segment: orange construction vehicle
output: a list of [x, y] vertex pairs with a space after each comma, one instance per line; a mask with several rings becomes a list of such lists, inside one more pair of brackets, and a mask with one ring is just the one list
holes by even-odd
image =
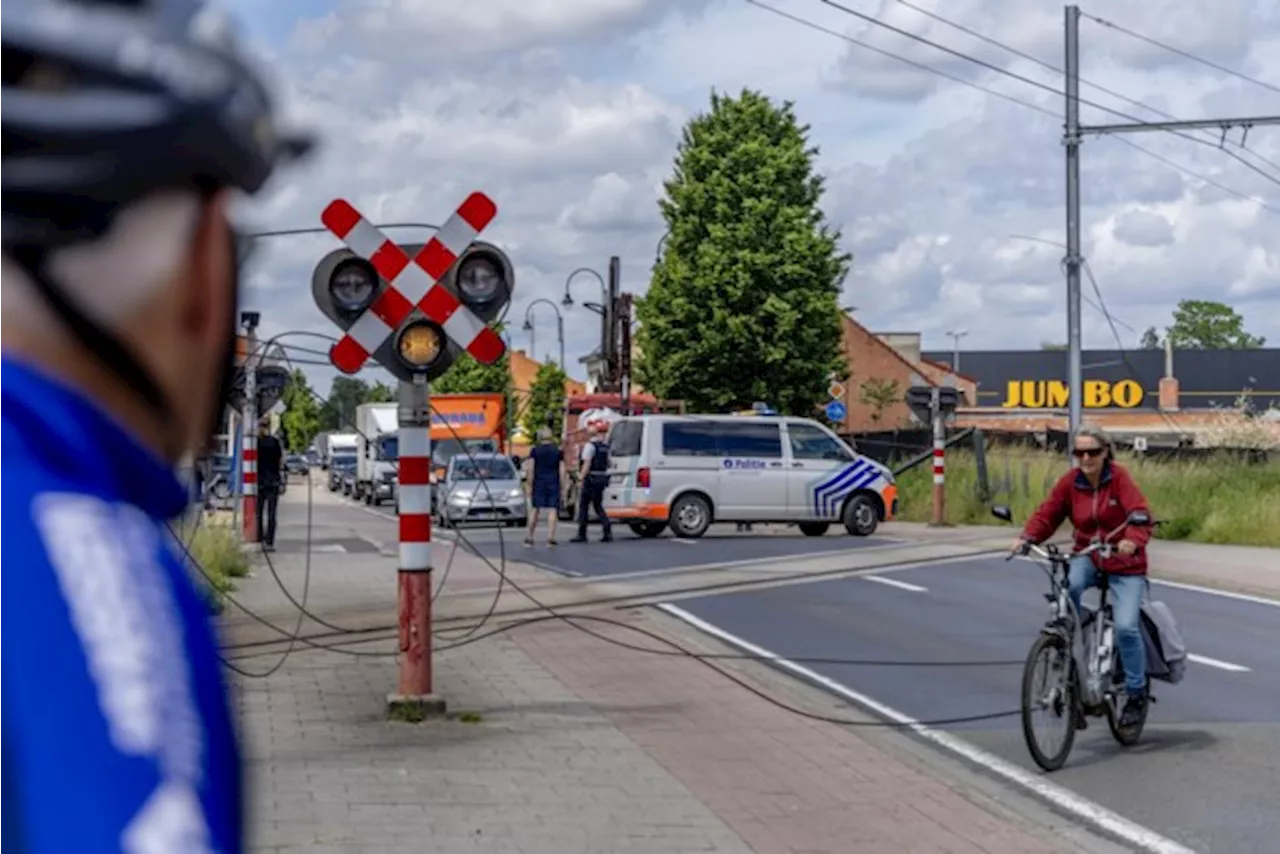
[[569, 477], [562, 488], [564, 492], [559, 515], [563, 521], [575, 518], [579, 486], [577, 482], [577, 463], [582, 445], [590, 439], [586, 424], [579, 424], [583, 413], [606, 410], [618, 416], [649, 414], [685, 414], [685, 405], [683, 401], [663, 401], [651, 395], [641, 393], [629, 395], [625, 409], [622, 402], [622, 395], [617, 393], [572, 394], [566, 398], [563, 423], [562, 450]]
[[430, 437], [432, 448], [433, 482], [442, 478], [451, 458], [460, 453], [508, 453], [508, 442], [504, 396], [500, 393], [436, 394], [430, 397], [431, 406]]

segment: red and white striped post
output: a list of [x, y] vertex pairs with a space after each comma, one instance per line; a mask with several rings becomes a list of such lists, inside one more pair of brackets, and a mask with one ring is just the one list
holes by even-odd
[[398, 696], [392, 699], [392, 705], [409, 705], [424, 713], [443, 712], [443, 702], [433, 696], [431, 617], [431, 453], [428, 385], [424, 380], [420, 382], [400, 382], [398, 489], [399, 542], [398, 588], [400, 663]]
[[257, 493], [258, 477], [257, 454], [257, 411], [256, 367], [253, 349], [257, 344], [251, 327], [248, 334], [249, 351], [244, 362], [245, 380], [245, 400], [242, 412], [243, 419], [242, 436], [242, 530], [244, 543], [258, 543], [257, 516]]
[[932, 525], [941, 526], [945, 524], [945, 435], [944, 414], [941, 407], [939, 389], [935, 386], [932, 391], [932, 404], [931, 408], [933, 440], [933, 492]]

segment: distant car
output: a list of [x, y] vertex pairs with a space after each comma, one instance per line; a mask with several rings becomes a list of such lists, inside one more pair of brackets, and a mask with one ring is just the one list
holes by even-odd
[[309, 464], [304, 456], [297, 454], [286, 455], [285, 462], [286, 471], [290, 474], [306, 474], [309, 470]]
[[356, 467], [353, 463], [350, 467], [344, 469], [341, 473], [341, 488], [344, 495], [352, 497], [355, 493]]
[[344, 474], [354, 472], [356, 463], [354, 455], [345, 455], [333, 457], [328, 473], [328, 487], [330, 491], [339, 491], [344, 489]]
[[448, 526], [466, 522], [496, 522], [510, 526], [524, 526], [527, 522], [527, 506], [525, 494], [519, 474], [508, 456], [492, 453], [476, 453], [454, 456], [450, 461], [440, 486], [436, 508], [442, 524]]

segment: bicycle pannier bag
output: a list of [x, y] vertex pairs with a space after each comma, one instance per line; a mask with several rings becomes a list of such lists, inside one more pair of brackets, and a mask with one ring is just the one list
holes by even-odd
[[1170, 609], [1163, 601], [1143, 600], [1141, 608], [1141, 622], [1147, 662], [1147, 675], [1151, 678], [1173, 683], [1180, 682], [1184, 674], [1187, 652], [1185, 643], [1177, 628], [1176, 622]]

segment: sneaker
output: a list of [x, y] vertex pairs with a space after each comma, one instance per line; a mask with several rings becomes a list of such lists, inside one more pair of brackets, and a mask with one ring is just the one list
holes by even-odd
[[1129, 728], [1141, 723], [1146, 713], [1147, 697], [1143, 694], [1130, 696], [1127, 698], [1120, 717], [1119, 728]]
[[553, 539], [548, 539], [546, 544], [550, 547], [551, 546], [555, 546], [558, 544], [557, 540]]
[[574, 543], [584, 543], [588, 542], [587, 538], [583, 535], [579, 535], [572, 538], [569, 542]]
[[526, 547], [534, 547], [534, 542], [532, 538], [527, 538], [523, 540], [523, 545]]

